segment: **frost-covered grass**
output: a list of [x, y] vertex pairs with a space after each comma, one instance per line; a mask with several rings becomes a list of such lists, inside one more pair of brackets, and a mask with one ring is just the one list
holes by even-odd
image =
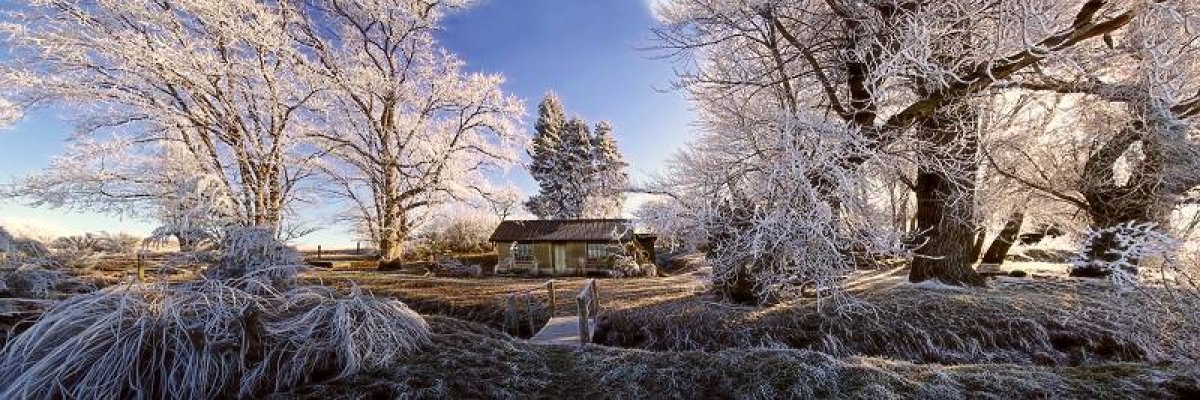
[[767, 308], [739, 308], [726, 306], [701, 296], [684, 297], [650, 306], [613, 310], [600, 321], [596, 339], [604, 344], [662, 351], [698, 350], [717, 351], [732, 348], [770, 347], [816, 350], [840, 356], [886, 357], [899, 360], [953, 364], [1006, 363], [1050, 365], [1084, 365], [1112, 361], [1137, 361], [1200, 360], [1200, 338], [1187, 317], [1159, 303], [1166, 295], [1155, 287], [1122, 292], [1104, 282], [1046, 277], [1035, 279], [998, 278], [986, 289], [948, 289], [932, 284], [911, 285], [903, 280], [903, 270], [864, 285], [850, 287], [861, 303], [839, 314], [831, 311], [831, 304], [808, 300]]
[[[527, 278], [493, 277], [482, 279], [472, 279], [417, 276], [390, 272], [312, 269], [301, 273], [301, 279], [306, 283], [331, 285], [344, 291], [356, 285], [375, 295], [398, 299], [424, 315], [442, 315], [479, 323], [501, 330], [505, 329], [505, 300], [508, 295], [536, 288], [545, 283], [549, 278]], [[701, 288], [699, 280], [690, 274], [663, 278], [615, 279], [599, 279], [602, 307], [608, 309], [622, 309], [654, 305], [668, 300], [691, 296]], [[574, 299], [587, 279], [576, 277], [555, 278], [558, 307], [556, 316], [575, 315]], [[543, 287], [530, 293], [535, 297], [535, 320], [542, 323], [550, 318], [547, 307], [548, 295]]]
[[1084, 367], [1046, 367], [1008, 364], [947, 366], [913, 364], [883, 359], [857, 357], [839, 358], [813, 351], [789, 349], [728, 349], [717, 352], [657, 352], [590, 346], [581, 351], [571, 347], [541, 346], [515, 340], [480, 325], [442, 317], [430, 317], [433, 344], [377, 373], [304, 386], [275, 398], [341, 399], [346, 398], [574, 398], [617, 399], [650, 398], [677, 399], [718, 398], [766, 399], [787, 398], [859, 398], [882, 399], [913, 398], [951, 399], [972, 398], [1186, 398], [1200, 390], [1200, 379], [1194, 369], [1141, 363], [1123, 363]]
[[422, 318], [397, 301], [371, 298], [356, 292], [343, 298], [324, 288], [301, 288], [264, 295], [252, 294], [226, 282], [209, 280], [177, 285], [122, 285], [64, 300], [45, 313], [36, 323], [7, 343], [0, 355], [0, 398], [208, 398], [258, 395], [284, 390], [303, 383], [351, 375], [399, 360], [428, 342], [428, 327]]

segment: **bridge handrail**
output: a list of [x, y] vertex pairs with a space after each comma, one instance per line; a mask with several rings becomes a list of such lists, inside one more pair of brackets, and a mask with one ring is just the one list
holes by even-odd
[[[531, 333], [537, 333], [534, 318], [533, 303], [536, 296], [535, 292], [545, 287], [548, 293], [548, 306], [551, 320], [557, 311], [555, 288], [555, 280], [548, 281], [528, 289], [513, 292], [507, 295], [506, 317], [510, 333], [516, 335], [520, 329], [522, 311], [519, 303], [520, 299], [525, 299], [524, 312]], [[577, 314], [579, 319], [579, 330], [580, 344], [582, 345], [590, 342], [592, 337], [592, 322], [601, 313], [599, 288], [595, 279], [588, 279], [576, 297]]]
[[589, 319], [595, 318], [600, 312], [599, 294], [595, 278], [587, 280], [584, 286], [576, 298], [579, 321], [579, 329], [581, 346], [591, 341], [591, 325]]
[[534, 292], [546, 287], [548, 294], [548, 308], [552, 319], [557, 310], [555, 290], [555, 281], [552, 279], [530, 288], [510, 293], [506, 297], [507, 306], [505, 311], [508, 322], [508, 328], [511, 334], [515, 336], [519, 330], [521, 316], [521, 312], [518, 304], [520, 299], [525, 299], [525, 312], [531, 333], [537, 333], [535, 325], [533, 309], [533, 304], [535, 296]]

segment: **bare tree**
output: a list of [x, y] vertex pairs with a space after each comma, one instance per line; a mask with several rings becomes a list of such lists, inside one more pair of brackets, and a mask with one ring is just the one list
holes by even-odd
[[[1187, 193], [1200, 185], [1200, 148], [1196, 141], [1196, 122], [1200, 112], [1200, 36], [1193, 27], [1200, 21], [1200, 7], [1190, 2], [1164, 1], [1148, 5], [1145, 11], [1131, 18], [1129, 29], [1106, 38], [1106, 44], [1095, 48], [1091, 57], [1079, 59], [1072, 65], [1041, 69], [1026, 76], [1013, 86], [1028, 91], [1026, 96], [1060, 99], [1029, 116], [1030, 125], [1042, 125], [1017, 134], [996, 146], [988, 160], [1000, 173], [1046, 196], [1056, 198], [1086, 213], [1095, 233], [1085, 245], [1090, 251], [1088, 257], [1106, 262], [1123, 250], [1113, 227], [1125, 223], [1166, 225], [1171, 212], [1186, 201]], [[1035, 141], [1058, 143], [1049, 149], [1028, 146]], [[1103, 274], [1103, 271], [1074, 271], [1086, 275]]]
[[462, 72], [462, 61], [436, 45], [433, 34], [444, 14], [462, 3], [415, 0], [307, 0], [303, 23], [297, 30], [297, 39], [311, 56], [310, 73], [327, 85], [319, 100], [322, 121], [328, 128], [311, 133], [322, 152], [330, 156], [323, 169], [351, 208], [351, 215], [367, 236], [377, 244], [381, 261], [390, 262], [401, 258], [403, 245], [415, 229], [438, 206], [450, 201], [474, 199], [495, 191], [488, 177], [519, 161], [518, 150], [527, 140], [515, 126], [522, 109], [520, 101], [501, 92], [502, 76]]
[[[1015, 0], [987, 2], [965, 1], [741, 1], [687, 0], [667, 3], [658, 10], [668, 25], [658, 31], [664, 50], [697, 68], [681, 77], [681, 83], [698, 102], [742, 103], [757, 100], [780, 112], [826, 120], [859, 131], [868, 144], [859, 152], [845, 153], [840, 162], [851, 167], [879, 154], [894, 154], [912, 161], [918, 167], [914, 186], [917, 193], [918, 246], [910, 280], [936, 279], [955, 284], [982, 284], [981, 278], [970, 268], [976, 230], [974, 190], [978, 172], [979, 107], [1004, 81], [1047, 60], [1072, 57], [1077, 45], [1124, 28], [1146, 7], [1140, 2], [1088, 0], [1071, 1]], [[815, 176], [817, 187], [830, 186]], [[836, 208], [839, 198], [826, 198]]]
[[[307, 122], [303, 115], [316, 91], [294, 73], [300, 55], [287, 39], [288, 24], [296, 13], [289, 4], [244, 0], [215, 3], [170, 0], [114, 2], [56, 0], [33, 3], [9, 13], [1, 28], [14, 55], [4, 63], [4, 74], [16, 93], [12, 100], [26, 108], [55, 103], [77, 111], [80, 137], [100, 138], [104, 132], [119, 131], [122, 146], [112, 148], [132, 156], [159, 151], [168, 146], [178, 150], [171, 162], [216, 179], [221, 191], [233, 198], [232, 223], [263, 226], [279, 230], [286, 207], [294, 197], [298, 182], [309, 174], [297, 139]], [[118, 163], [111, 164], [61, 159], [55, 168], [30, 184], [45, 184], [26, 192], [36, 201], [62, 203], [51, 196], [76, 192], [75, 182], [91, 187], [90, 195], [122, 201], [130, 197], [157, 196], [158, 184], [142, 185], [138, 176], [125, 176]], [[110, 183], [129, 189], [116, 193], [108, 191]]]

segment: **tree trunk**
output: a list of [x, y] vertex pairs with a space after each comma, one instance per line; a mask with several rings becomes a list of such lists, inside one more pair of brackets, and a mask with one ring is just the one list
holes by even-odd
[[983, 279], [971, 267], [970, 255], [974, 242], [975, 225], [972, 221], [973, 215], [973, 197], [970, 190], [964, 190], [960, 184], [954, 184], [944, 173], [923, 171], [918, 173], [917, 195], [918, 243], [924, 243], [916, 250], [909, 279], [914, 282], [936, 279], [946, 284], [983, 286]]
[[403, 261], [403, 241], [393, 235], [386, 234], [379, 239], [378, 248], [378, 258], [380, 269], [394, 270], [399, 268]]
[[986, 230], [980, 227], [976, 235], [969, 259], [973, 263], [979, 259], [986, 236]]
[[982, 264], [994, 264], [998, 265], [1002, 264], [1009, 250], [1019, 237], [1020, 228], [1023, 223], [1024, 214], [1021, 212], [1014, 212], [1009, 218], [998, 235], [992, 242], [983, 256]]
[[936, 160], [918, 167], [916, 183], [918, 244], [909, 278], [912, 283], [935, 279], [947, 284], [981, 286], [985, 283], [983, 278], [972, 269], [975, 260], [971, 258], [976, 230], [974, 211], [975, 205], [975, 182], [978, 166], [975, 159], [978, 143], [976, 120], [978, 115], [967, 105], [950, 105], [944, 107], [919, 126], [921, 138], [934, 146], [934, 151], [927, 156]]

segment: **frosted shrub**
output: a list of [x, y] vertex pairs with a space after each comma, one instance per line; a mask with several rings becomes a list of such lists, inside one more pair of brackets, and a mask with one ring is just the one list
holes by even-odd
[[478, 277], [482, 276], [482, 266], [471, 264], [466, 264], [455, 258], [451, 257], [438, 257], [435, 267], [435, 274], [442, 276], [465, 277]]
[[638, 216], [667, 242], [703, 251], [713, 266], [712, 284], [719, 294], [738, 303], [771, 303], [799, 297], [804, 286], [838, 288], [842, 277], [851, 272], [859, 262], [900, 254], [899, 237], [880, 209], [870, 203], [870, 176], [863, 170], [887, 165], [852, 166], [844, 162], [843, 155], [870, 153], [860, 133], [809, 117], [772, 116], [756, 129], [744, 129], [739, 125], [719, 125], [669, 162], [670, 173], [660, 184], [662, 192], [669, 193], [672, 200], [643, 209]]
[[649, 277], [653, 277], [657, 276], [657, 268], [655, 264], [650, 263], [646, 263], [641, 265], [641, 271], [644, 276]]
[[50, 298], [52, 292], [71, 277], [64, 272], [47, 268], [34, 264], [24, 264], [17, 267], [7, 266], [0, 267], [0, 297], [36, 298], [45, 299]]
[[348, 375], [398, 360], [429, 342], [428, 326], [422, 318], [397, 301], [367, 297], [358, 292], [340, 300], [329, 289], [300, 289], [269, 296], [257, 296], [224, 282], [208, 280], [170, 287], [163, 285], [127, 285], [73, 297], [56, 305], [31, 327], [11, 341], [0, 356], [0, 398], [179, 398], [256, 397], [267, 391], [283, 390], [319, 377]]
[[637, 263], [635, 259], [626, 255], [616, 255], [611, 259], [613, 273], [618, 277], [630, 277], [641, 276], [642, 272], [641, 266]]
[[473, 253], [487, 250], [490, 246], [489, 237], [499, 223], [498, 218], [492, 215], [476, 211], [462, 211], [454, 210], [431, 223], [432, 227], [421, 235], [431, 251], [450, 251], [458, 253]]
[[90, 291], [95, 289], [93, 284], [74, 276], [75, 271], [62, 269], [66, 267], [78, 267], [78, 262], [70, 257], [70, 253], [65, 254], [60, 252], [51, 253], [38, 241], [27, 239], [14, 239], [10, 236], [5, 237], [5, 232], [0, 228], [0, 240], [8, 242], [7, 251], [0, 253], [0, 297], [36, 298], [45, 299], [52, 297], [53, 293], [65, 291]]

